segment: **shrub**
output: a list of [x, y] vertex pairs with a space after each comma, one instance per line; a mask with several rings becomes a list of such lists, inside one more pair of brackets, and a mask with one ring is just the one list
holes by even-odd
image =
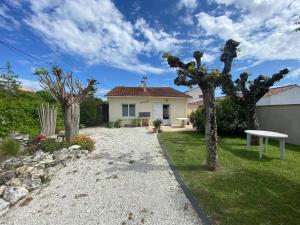
[[120, 128], [121, 126], [121, 121], [122, 123], [121, 119], [119, 119], [115, 121], [114, 124], [115, 129], [116, 128]]
[[[216, 106], [217, 124], [218, 133], [225, 135], [238, 135], [242, 134], [247, 127], [247, 124], [245, 114], [245, 110], [239, 105], [234, 102], [229, 98], [225, 98], [225, 99], [218, 101]], [[195, 111], [191, 113], [189, 117], [190, 121], [197, 130], [204, 132], [205, 130], [205, 116], [204, 109], [200, 108]]]
[[11, 138], [5, 138], [0, 145], [0, 152], [4, 155], [12, 156], [16, 156], [19, 153], [20, 149], [20, 144], [15, 140]]
[[155, 128], [160, 128], [162, 123], [162, 120], [161, 119], [157, 119], [153, 121], [153, 124]]
[[189, 115], [189, 119], [193, 126], [193, 127], [202, 132], [206, 131], [205, 130], [205, 118], [204, 109], [200, 108], [195, 111], [194, 111]]
[[229, 98], [225, 98], [225, 99], [218, 102], [217, 103], [217, 121], [218, 131], [220, 134], [233, 135], [239, 135], [243, 134], [244, 130], [247, 129], [247, 124], [246, 119], [245, 110], [241, 105], [237, 104]]
[[108, 128], [113, 128], [114, 126], [114, 122], [108, 122]]
[[[32, 137], [38, 135], [40, 132], [40, 127], [37, 110], [40, 105], [47, 102], [45, 100], [35, 93], [24, 92], [20, 91], [13, 92], [9, 92], [0, 88], [0, 137], [5, 137], [14, 130], [20, 133], [28, 134]], [[57, 126], [62, 126], [63, 122], [62, 117], [62, 112], [61, 107], [58, 107]]]
[[103, 103], [101, 99], [91, 96], [91, 97], [86, 98], [80, 105], [80, 123], [88, 127], [89, 126], [96, 126], [101, 124], [102, 122], [102, 114], [101, 107], [102, 103]]
[[137, 127], [139, 127], [141, 123], [141, 119], [137, 118], [134, 119], [133, 118], [131, 124], [132, 122], [132, 126]]
[[67, 147], [67, 144], [63, 142], [57, 142], [56, 139], [51, 138], [41, 141], [41, 147], [43, 151], [47, 152], [52, 153], [56, 151], [63, 149], [61, 148]]
[[92, 150], [95, 148], [95, 142], [91, 137], [83, 135], [79, 135], [71, 139], [69, 145], [80, 145], [82, 148], [83, 149], [91, 151]]

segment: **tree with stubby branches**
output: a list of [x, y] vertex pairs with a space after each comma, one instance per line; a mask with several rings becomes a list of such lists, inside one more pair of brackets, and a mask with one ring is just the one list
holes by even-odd
[[[270, 77], [262, 75], [260, 75], [252, 81], [248, 81], [249, 75], [246, 71], [240, 74], [239, 78], [233, 81], [232, 76], [228, 71], [222, 73], [222, 79], [221, 85], [223, 93], [229, 96], [236, 102], [245, 108], [247, 121], [248, 129], [255, 130], [259, 128], [259, 125], [256, 112], [256, 104], [269, 90], [274, 84], [276, 82], [280, 80], [285, 77], [285, 75], [290, 71], [286, 68], [274, 74]], [[252, 143], [256, 143], [258, 141], [254, 138], [252, 138]], [[223, 62], [227, 59], [221, 59]]]
[[41, 68], [34, 71], [37, 76], [41, 86], [48, 91], [57, 102], [61, 104], [63, 111], [63, 115], [65, 130], [66, 139], [68, 142], [72, 138], [79, 134], [80, 110], [80, 104], [83, 100], [92, 95], [96, 91], [95, 86], [97, 81], [93, 79], [89, 80], [87, 86], [83, 87], [82, 83], [77, 79], [73, 79], [73, 76], [71, 72], [65, 73], [58, 67], [54, 66], [50, 74], [46, 69]]
[[222, 72], [216, 69], [209, 71], [201, 61], [202, 56], [203, 58], [203, 53], [199, 51], [196, 51], [192, 54], [195, 60], [187, 63], [182, 62], [180, 59], [174, 56], [167, 53], [163, 54], [163, 58], [167, 60], [168, 63], [171, 68], [177, 68], [177, 77], [174, 81], [175, 84], [178, 85], [188, 86], [197, 85], [202, 89], [205, 113], [205, 135], [207, 152], [207, 156], [206, 165], [209, 170], [216, 170], [218, 164], [217, 141], [217, 131], [216, 114], [215, 91], [216, 87], [220, 86], [222, 81], [222, 73], [229, 73], [231, 69], [232, 63], [234, 58], [237, 57], [237, 50], [238, 42], [232, 40], [228, 40], [225, 45], [223, 49], [223, 53], [221, 58], [224, 63], [224, 67]]

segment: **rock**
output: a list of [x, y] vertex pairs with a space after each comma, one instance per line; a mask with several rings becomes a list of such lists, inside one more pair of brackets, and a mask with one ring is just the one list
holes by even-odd
[[6, 183], [8, 181], [15, 177], [16, 175], [14, 170], [10, 170], [2, 172], [0, 174], [0, 185], [2, 185]]
[[3, 168], [7, 170], [11, 170], [14, 169], [20, 165], [21, 161], [17, 159], [13, 159], [15, 158], [7, 160], [6, 160], [3, 165]]
[[6, 201], [0, 198], [0, 217], [4, 215], [9, 209], [9, 204], [10, 206], [9, 202]]
[[33, 179], [28, 176], [29, 177], [24, 178], [22, 181], [23, 184], [21, 185], [30, 191], [32, 191], [38, 188], [39, 188], [39, 187], [41, 184], [41, 179], [39, 178]]
[[68, 148], [70, 151], [77, 150], [78, 150], [82, 147], [79, 145], [73, 145]]
[[5, 185], [1, 185], [0, 188], [0, 198], [2, 196], [4, 191], [6, 187]]
[[48, 167], [46, 170], [46, 171], [48, 175], [49, 176], [53, 176], [56, 172], [64, 167], [65, 166], [61, 163], [59, 163], [53, 167]]
[[21, 186], [22, 184], [21, 180], [18, 178], [14, 178], [9, 181], [5, 183], [7, 184], [5, 185], [12, 186]]
[[89, 151], [87, 150], [81, 150], [81, 153], [85, 155], [88, 155], [89, 153]]
[[27, 176], [25, 175], [34, 169], [34, 167], [32, 167], [27, 164], [24, 165], [16, 169], [16, 174], [19, 176]]
[[43, 178], [45, 175], [45, 173], [43, 169], [41, 168], [39, 168], [35, 167], [30, 173], [32, 179]]
[[29, 194], [29, 192], [26, 188], [22, 187], [7, 187], [4, 191], [3, 195], [3, 199], [6, 201], [7, 201], [12, 205], [13, 205], [19, 201], [19, 200], [23, 198]]
[[61, 152], [57, 153], [54, 155], [54, 158], [61, 161], [64, 160], [69, 157], [68, 153], [59, 153]]

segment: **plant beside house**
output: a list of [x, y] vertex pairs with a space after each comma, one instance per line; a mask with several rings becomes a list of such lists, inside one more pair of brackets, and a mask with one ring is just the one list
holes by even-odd
[[133, 127], [137, 127], [141, 126], [141, 119], [139, 118], [134, 118], [134, 120], [133, 118], [131, 122]]
[[160, 132], [161, 124], [162, 124], [162, 120], [161, 119], [157, 119], [153, 121], [154, 129], [153, 127], [153, 132], [156, 133]]

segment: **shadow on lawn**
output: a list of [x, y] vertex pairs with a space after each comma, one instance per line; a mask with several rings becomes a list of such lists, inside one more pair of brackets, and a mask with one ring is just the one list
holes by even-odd
[[237, 173], [219, 176], [215, 175], [209, 179], [203, 188], [196, 188], [195, 181], [191, 181], [190, 187], [193, 194], [199, 198], [206, 208], [216, 221], [221, 221], [221, 224], [229, 224], [236, 225], [240, 224], [247, 225], [257, 224], [255, 225], [272, 224], [300, 225], [300, 188], [299, 184], [276, 174], [263, 171], [244, 170]]

